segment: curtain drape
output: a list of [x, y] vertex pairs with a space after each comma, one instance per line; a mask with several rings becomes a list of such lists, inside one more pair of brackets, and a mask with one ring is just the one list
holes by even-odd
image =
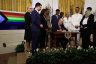
[[0, 0], [0, 10], [12, 11], [21, 12], [26, 12], [26, 8], [29, 6], [32, 6], [32, 0]]
[[74, 14], [75, 12], [75, 7], [79, 7], [80, 9], [80, 13], [83, 13], [84, 9], [84, 4], [85, 0], [59, 0], [59, 9], [63, 12], [64, 12], [65, 15], [66, 13], [70, 12], [70, 14]]

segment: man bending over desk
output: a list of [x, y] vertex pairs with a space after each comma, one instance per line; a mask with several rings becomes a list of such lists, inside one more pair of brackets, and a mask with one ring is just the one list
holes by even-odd
[[[63, 48], [64, 49], [65, 49], [68, 42], [68, 40], [69, 39], [65, 38], [65, 36], [63, 37], [58, 37], [56, 40], [56, 46], [59, 47], [60, 45], [60, 43]], [[54, 32], [63, 32], [68, 30], [64, 27], [63, 23], [63, 19], [61, 17], [58, 22], [58, 26], [56, 27]]]

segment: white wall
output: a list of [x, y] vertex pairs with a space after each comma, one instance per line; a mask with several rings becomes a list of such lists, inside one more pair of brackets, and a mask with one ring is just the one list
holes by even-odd
[[85, 11], [87, 7], [92, 7], [93, 11], [92, 11], [93, 13], [96, 9], [96, 0], [85, 0], [84, 11]]
[[52, 14], [54, 14], [56, 9], [58, 9], [58, 0], [32, 0], [32, 8], [34, 8], [36, 3], [39, 2], [42, 4], [42, 8], [49, 7], [51, 8]]
[[[49, 5], [49, 7], [50, 5], [53, 11], [52, 14], [54, 14], [56, 9], [58, 8], [58, 3], [59, 5], [58, 0], [32, 0], [32, 6], [34, 9], [35, 3], [39, 2], [42, 3], [43, 7], [44, 8]], [[92, 7], [93, 11], [95, 11], [96, 9], [96, 0], [85, 0], [84, 11], [85, 11], [87, 7]]]

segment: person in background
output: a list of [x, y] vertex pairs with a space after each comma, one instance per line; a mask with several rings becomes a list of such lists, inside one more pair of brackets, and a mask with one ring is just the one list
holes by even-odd
[[64, 18], [64, 13], [62, 12], [60, 12], [60, 17], [63, 18]]
[[26, 40], [25, 50], [26, 52], [30, 52], [31, 48], [30, 46], [32, 45], [30, 45], [32, 37], [31, 26], [32, 24], [31, 19], [32, 21], [31, 17], [32, 7], [28, 7], [27, 10], [27, 11], [24, 16], [25, 20], [25, 29], [24, 40]]
[[40, 42], [39, 40], [40, 38], [40, 29], [43, 28], [43, 24], [41, 24], [41, 20], [40, 16], [39, 11], [41, 11], [42, 7], [42, 4], [38, 2], [35, 4], [35, 7], [31, 14], [32, 22], [32, 55], [36, 54], [37, 53]]
[[[78, 31], [79, 33], [80, 27], [80, 22], [83, 16], [81, 16], [83, 15], [78, 12], [80, 12], [80, 8], [78, 7], [76, 7], [75, 10], [75, 14], [72, 15], [72, 23], [75, 29], [72, 30], [77, 32]], [[80, 42], [80, 34], [77, 34], [77, 41], [76, 45], [77, 49], [81, 49]]]
[[82, 19], [80, 23], [80, 29], [82, 40], [82, 48], [87, 49], [89, 48], [90, 40], [90, 36], [92, 33], [94, 20], [94, 15], [91, 13], [92, 9], [91, 7], [87, 7], [87, 12], [86, 10], [85, 14]]
[[80, 22], [82, 18], [82, 14], [79, 13], [80, 9], [81, 8], [77, 7], [75, 9], [75, 14], [72, 15], [72, 23], [75, 29], [75, 30], [79, 30], [81, 28], [79, 28], [80, 26]]
[[40, 38], [40, 47], [41, 49], [47, 47], [45, 45], [47, 44], [45, 42], [46, 38], [46, 34], [48, 30], [47, 20], [46, 19], [47, 15], [45, 14], [50, 10], [46, 9], [42, 9], [41, 14], [40, 12], [41, 22], [43, 24], [43, 28], [41, 28], [40, 33], [41, 31]]
[[52, 28], [52, 32], [56, 31], [56, 29], [58, 26], [58, 21], [60, 17], [60, 10], [58, 9], [56, 9], [56, 14], [52, 16], [51, 20]]
[[72, 17], [70, 17], [70, 13], [69, 12], [67, 13], [66, 14], [64, 18], [63, 25], [67, 28], [69, 32], [71, 32], [75, 29], [72, 23]]

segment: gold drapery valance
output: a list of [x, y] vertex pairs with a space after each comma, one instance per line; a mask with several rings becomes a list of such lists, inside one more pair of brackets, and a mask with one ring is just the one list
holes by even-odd
[[75, 7], [79, 7], [80, 9], [80, 13], [82, 13], [84, 9], [84, 4], [85, 0], [59, 0], [59, 8], [62, 12], [66, 13], [70, 12], [71, 14], [75, 13]]
[[26, 9], [27, 7], [32, 5], [32, 0], [0, 0], [0, 10], [12, 11], [21, 12], [26, 12]]

